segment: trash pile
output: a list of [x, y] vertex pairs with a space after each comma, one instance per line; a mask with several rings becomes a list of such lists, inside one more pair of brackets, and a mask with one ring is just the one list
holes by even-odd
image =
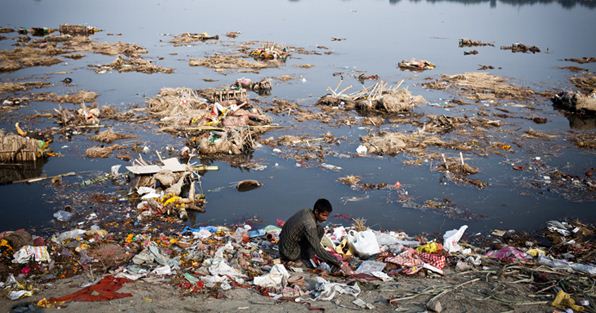
[[31, 95], [31, 101], [44, 102], [69, 103], [75, 104], [79, 104], [87, 102], [93, 102], [97, 97], [97, 93], [90, 91], [81, 90], [77, 92], [69, 94], [62, 95], [58, 95], [54, 93], [35, 93]]
[[260, 47], [250, 51], [249, 55], [257, 60], [274, 61], [278, 60], [284, 62], [290, 55], [287, 48], [274, 44], [268, 43]]
[[63, 62], [60, 56], [74, 59], [79, 59], [85, 56], [80, 52], [91, 52], [106, 55], [119, 56], [112, 64], [91, 66], [96, 68], [98, 73], [103, 73], [114, 68], [121, 72], [129, 72], [134, 71], [148, 73], [162, 72], [171, 73], [172, 69], [157, 66], [140, 56], [149, 52], [146, 49], [134, 44], [119, 42], [114, 43], [93, 41], [90, 36], [101, 30], [91, 26], [63, 24], [59, 26], [60, 35], [53, 34], [54, 30], [47, 28], [38, 28], [42, 31], [33, 32], [32, 35], [41, 37], [33, 39], [28, 36], [29, 32], [25, 31], [16, 43], [16, 49], [0, 51], [0, 72], [12, 72], [26, 67], [39, 66], [49, 66]]
[[503, 78], [492, 74], [475, 72], [471, 72], [457, 75], [442, 75], [440, 79], [422, 84], [427, 88], [441, 90], [450, 89], [454, 89], [459, 93], [469, 99], [480, 101], [485, 100], [495, 100], [499, 99], [514, 100], [527, 100], [534, 96], [534, 92], [528, 88], [516, 86], [509, 83]]
[[581, 57], [579, 58], [567, 58], [563, 59], [564, 61], [573, 62], [581, 64], [591, 63], [596, 62], [596, 57]]
[[277, 67], [273, 62], [251, 61], [246, 60], [244, 54], [230, 54], [226, 55], [220, 54], [215, 54], [202, 59], [190, 58], [189, 61], [189, 66], [201, 66], [211, 68], [220, 73], [230, 70], [240, 70], [243, 72], [248, 72], [257, 73], [264, 68]]
[[266, 130], [271, 121], [258, 107], [251, 105], [244, 89], [212, 89], [197, 91], [187, 88], [163, 88], [157, 96], [148, 100], [148, 109], [152, 115], [159, 118], [162, 131], [190, 135], [189, 144], [198, 148], [200, 154], [229, 154], [236, 155], [244, 153], [252, 149], [255, 144], [255, 137]]
[[0, 95], [6, 93], [12, 93], [20, 91], [26, 91], [35, 88], [42, 88], [46, 87], [51, 86], [51, 83], [47, 82], [3, 82], [1, 83], [0, 84]]
[[100, 29], [92, 26], [79, 25], [63, 24], [59, 26], [58, 30], [61, 34], [76, 35], [80, 35], [85, 36], [92, 35], [103, 30]]
[[253, 91], [260, 95], [268, 95], [271, 93], [272, 87], [271, 81], [269, 79], [265, 78], [257, 82], [253, 82], [251, 79], [245, 78], [241, 78], [236, 80], [236, 81], [232, 86], [232, 88], [240, 89], [244, 89]]
[[509, 46], [501, 46], [500, 50], [510, 50], [514, 53], [520, 52], [523, 53], [534, 53], [532, 54], [538, 53], [542, 50], [536, 46], [531, 46], [520, 43], [515, 43]]
[[112, 130], [112, 128], [108, 128], [107, 130], [100, 132], [96, 135], [91, 138], [93, 140], [98, 141], [104, 143], [111, 143], [117, 140], [126, 139], [136, 138], [136, 136], [134, 135], [117, 133]]
[[362, 154], [371, 153], [369, 154], [386, 155], [396, 155], [402, 152], [407, 152], [407, 154], [424, 156], [427, 155], [426, 150], [427, 146], [446, 146], [447, 144], [438, 137], [434, 135], [428, 134], [421, 131], [411, 133], [389, 132], [380, 132], [376, 134], [364, 136], [360, 138], [363, 144]]
[[[134, 175], [132, 182], [131, 188], [136, 198], [141, 201], [135, 206], [139, 212], [138, 219], [140, 220], [165, 215], [172, 215], [177, 216], [185, 221], [188, 217], [187, 209], [200, 212], [204, 212], [205, 196], [202, 190], [201, 179], [201, 174], [208, 170], [217, 170], [217, 166], [210, 166], [198, 165], [190, 162], [193, 155], [190, 154], [186, 164], [182, 164], [177, 158], [160, 159], [161, 165], [156, 165], [148, 164], [141, 158], [134, 161], [134, 165], [125, 168]], [[196, 194], [196, 184], [198, 184], [201, 190], [200, 194]]]
[[414, 96], [405, 88], [400, 88], [403, 81], [393, 86], [388, 86], [388, 84], [382, 81], [377, 82], [369, 88], [365, 86], [362, 90], [352, 94], [346, 93], [351, 87], [351, 85], [339, 91], [341, 80], [335, 90], [328, 88], [329, 94], [322, 97], [317, 101], [317, 105], [339, 107], [348, 110], [357, 110], [364, 113], [372, 112], [379, 113], [395, 113], [411, 111], [417, 105], [426, 102], [422, 96]]
[[186, 32], [188, 33], [184, 33], [174, 36], [174, 38], [169, 42], [171, 43], [175, 46], [183, 46], [188, 45], [192, 43], [200, 41], [203, 42], [209, 40], [218, 40], [220, 36], [216, 35], [210, 36], [207, 32], [197, 33], [190, 33]]
[[149, 74], [158, 73], [163, 73], [170, 74], [175, 71], [171, 68], [154, 65], [150, 60], [148, 60], [138, 57], [128, 57], [118, 56], [112, 63], [103, 65], [89, 65], [89, 67], [94, 68], [97, 73], [102, 74], [108, 72], [112, 70], [116, 70], [119, 72], [137, 72]]
[[298, 136], [296, 135], [285, 135], [278, 137], [268, 137], [261, 141], [262, 144], [272, 147], [274, 153], [281, 157], [295, 159], [297, 167], [307, 168], [315, 166], [321, 166], [324, 168], [336, 171], [342, 169], [329, 164], [323, 165], [326, 156], [333, 155], [332, 146], [339, 144], [340, 139], [334, 136], [330, 133], [326, 133], [322, 136], [316, 137], [305, 135]]
[[459, 40], [459, 46], [460, 48], [465, 47], [470, 47], [485, 46], [489, 46], [494, 47], [494, 45], [493, 43], [483, 42], [479, 40], [466, 39], [464, 38]]
[[413, 59], [407, 60], [403, 60], [398, 63], [398, 67], [402, 70], [417, 71], [431, 70], [435, 68], [437, 66], [436, 65], [427, 60], [420, 60], [412, 58]]
[[113, 151], [118, 150], [126, 149], [127, 147], [122, 145], [114, 144], [115, 145], [105, 146], [96, 146], [88, 148], [85, 152], [85, 156], [89, 158], [107, 158], [111, 155]]
[[[89, 272], [108, 275], [94, 279], [84, 288], [72, 294], [55, 298], [43, 298], [36, 304], [41, 307], [64, 307], [69, 301], [95, 301], [116, 299], [133, 295], [116, 292], [127, 282], [139, 280], [153, 281], [159, 279], [178, 287], [183, 296], [202, 294], [217, 298], [225, 297], [225, 292], [231, 289], [248, 288], [274, 300], [313, 303], [317, 301], [330, 301], [342, 294], [349, 295], [353, 304], [363, 308], [374, 309], [376, 305], [359, 298], [361, 292], [382, 284], [389, 284], [402, 276], [440, 278], [432, 281], [447, 281], [456, 276], [477, 277], [457, 286], [477, 284], [481, 280], [493, 287], [492, 297], [503, 296], [501, 287], [517, 283], [527, 284], [536, 297], [536, 304], [548, 304], [560, 308], [572, 307], [577, 311], [593, 307], [594, 297], [589, 291], [596, 275], [593, 243], [595, 227], [577, 222], [550, 221], [543, 237], [535, 238], [513, 231], [495, 230], [488, 236], [473, 236], [472, 240], [485, 240], [480, 247], [463, 240], [467, 225], [445, 232], [441, 239], [432, 240], [423, 236], [412, 237], [402, 232], [373, 230], [367, 227], [364, 220], [356, 219], [351, 227], [339, 226], [327, 227], [321, 245], [351, 269], [353, 273], [330, 273], [330, 266], [314, 258], [308, 268], [296, 262], [280, 263], [277, 245], [283, 221], [261, 228], [254, 228], [248, 225], [186, 227], [169, 235], [157, 232], [127, 232], [120, 238], [97, 226], [86, 229], [75, 229], [56, 234], [49, 239], [33, 236], [22, 230], [3, 232], [0, 236], [0, 248], [3, 268], [0, 274], [8, 297], [13, 300], [32, 296], [40, 292], [36, 285]], [[393, 293], [384, 303], [399, 307], [419, 296], [432, 296], [428, 306], [447, 291], [436, 287], [402, 297]], [[580, 297], [579, 305], [571, 301], [575, 297]], [[82, 299], [104, 295], [92, 300]]]
[[16, 122], [18, 134], [8, 133], [1, 129], [0, 130], [0, 162], [5, 162], [9, 163], [14, 162], [20, 162], [35, 161], [51, 155], [49, 148], [49, 144], [51, 140], [44, 138], [39, 139], [27, 137], [28, 133], [22, 130]]
[[559, 108], [570, 112], [584, 114], [596, 114], [596, 92], [589, 95], [585, 95], [580, 92], [573, 92], [566, 91], [556, 94], [551, 100], [555, 108]]
[[586, 94], [594, 94], [595, 91], [596, 93], [596, 75], [591, 73], [586, 73], [586, 74], [579, 76], [574, 76], [570, 78], [570, 81], [581, 91]]
[[88, 107], [82, 102], [79, 109], [75, 109], [71, 110], [63, 108], [58, 109], [54, 109], [54, 116], [58, 124], [63, 127], [94, 126], [99, 126], [100, 122], [100, 110], [95, 107]]
[[439, 164], [437, 167], [437, 171], [444, 173], [446, 179], [456, 182], [461, 183], [465, 183], [473, 185], [481, 189], [487, 187], [488, 183], [485, 182], [478, 179], [474, 179], [467, 176], [473, 175], [479, 173], [479, 169], [469, 165], [464, 160], [463, 155], [460, 151], [460, 159], [452, 158], [447, 158], [442, 154], [443, 163]]

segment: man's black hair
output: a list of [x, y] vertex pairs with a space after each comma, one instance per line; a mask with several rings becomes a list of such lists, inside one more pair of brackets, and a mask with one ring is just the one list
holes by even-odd
[[332, 206], [330, 202], [326, 199], [323, 198], [319, 199], [315, 202], [313, 209], [314, 212], [320, 212], [318, 213], [325, 212], [332, 212]]

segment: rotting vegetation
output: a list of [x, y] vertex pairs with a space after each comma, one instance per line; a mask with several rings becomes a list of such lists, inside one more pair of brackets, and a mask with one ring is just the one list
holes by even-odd
[[0, 95], [6, 93], [12, 93], [20, 91], [26, 91], [35, 88], [42, 88], [46, 87], [51, 86], [51, 83], [47, 82], [3, 82], [1, 83], [0, 84]]
[[427, 88], [440, 90], [453, 89], [468, 99], [479, 101], [484, 100], [496, 100], [500, 99], [511, 100], [528, 100], [536, 94], [530, 88], [516, 86], [509, 83], [504, 78], [491, 74], [479, 72], [469, 72], [456, 75], [442, 75], [439, 79], [424, 83], [422, 84]]
[[150, 74], [157, 73], [163, 73], [170, 74], [174, 72], [173, 68], [164, 67], [155, 65], [149, 60], [137, 57], [129, 58], [120, 56], [116, 56], [118, 57], [111, 63], [103, 65], [88, 65], [93, 68], [95, 68], [96, 73], [104, 73], [111, 70], [116, 70], [119, 72], [138, 72]]
[[111, 143], [117, 140], [125, 139], [129, 139], [136, 138], [136, 136], [128, 134], [117, 133], [115, 132], [110, 128], [106, 130], [101, 132], [91, 138], [93, 140], [105, 143]]
[[369, 88], [365, 87], [361, 90], [352, 94], [346, 93], [351, 87], [351, 85], [339, 91], [341, 80], [335, 90], [328, 88], [329, 94], [322, 97], [317, 101], [317, 105], [322, 106], [331, 106], [343, 108], [346, 110], [357, 110], [363, 113], [368, 113], [372, 112], [389, 114], [394, 113], [404, 112], [412, 110], [415, 106], [426, 102], [422, 96], [414, 96], [406, 89], [400, 87], [403, 81], [393, 86], [388, 86], [388, 84], [382, 81], [376, 83]]
[[197, 42], [204, 42], [210, 40], [218, 40], [220, 36], [216, 35], [212, 36], [205, 32], [199, 33], [190, 33], [186, 32], [188, 33], [183, 33], [175, 36], [169, 41], [175, 46], [182, 46], [191, 44]]
[[239, 54], [226, 55], [218, 54], [213, 54], [215, 55], [200, 59], [191, 58], [189, 61], [189, 66], [201, 66], [211, 68], [218, 72], [223, 72], [227, 70], [235, 70], [239, 69], [245, 72], [251, 72], [258, 73], [259, 70], [270, 67], [276, 67], [268, 63], [257, 61], [249, 61], [245, 59], [243, 55]]
[[93, 102], [97, 97], [97, 93], [90, 91], [81, 90], [76, 93], [71, 94], [59, 95], [52, 93], [40, 93], [32, 94], [31, 97], [32, 101], [42, 101], [62, 103], [69, 103], [78, 104], [88, 102]]
[[570, 78], [571, 83], [576, 86], [579, 90], [588, 95], [593, 93], [596, 92], [596, 75], [592, 73], [586, 73], [586, 74], [578, 76], [574, 76]]
[[[99, 30], [91, 26], [75, 25], [60, 25], [61, 35], [55, 35], [49, 32], [40, 38], [32, 39], [26, 35], [20, 36], [16, 49], [0, 51], [0, 72], [12, 72], [26, 67], [39, 66], [50, 66], [62, 62], [59, 56], [77, 59], [83, 58], [82, 52], [91, 52], [105, 55], [120, 56], [111, 64], [97, 66], [101, 68], [112, 68], [124, 72], [134, 72], [154, 73], [158, 72], [171, 73], [172, 69], [165, 68], [154, 65], [149, 61], [142, 59], [141, 55], [148, 53], [146, 49], [137, 45], [123, 42], [96, 42], [89, 37]], [[123, 59], [120, 55], [128, 57]]]
[[574, 62], [576, 63], [583, 64], [596, 62], [596, 57], [582, 57], [578, 58], [565, 58], [564, 61]]
[[526, 45], [521, 43], [515, 43], [509, 46], [501, 46], [500, 50], [510, 50], [514, 53], [519, 53], [517, 52], [524, 53], [534, 53], [532, 54], [538, 53], [541, 51], [539, 47], [535, 46]]
[[460, 48], [465, 47], [470, 47], [485, 46], [489, 46], [494, 47], [494, 44], [492, 43], [487, 42], [483, 42], [479, 40], [465, 39], [465, 38], [459, 40], [459, 46]]

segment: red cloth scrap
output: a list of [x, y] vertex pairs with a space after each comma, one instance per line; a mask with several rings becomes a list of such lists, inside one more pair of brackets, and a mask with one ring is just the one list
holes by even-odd
[[60, 297], [47, 299], [49, 303], [68, 302], [75, 301], [88, 302], [105, 301], [129, 297], [131, 297], [132, 293], [118, 293], [116, 291], [122, 288], [125, 283], [130, 282], [130, 280], [126, 278], [116, 278], [112, 275], [108, 275], [100, 280], [97, 284], [84, 288], [71, 294]]

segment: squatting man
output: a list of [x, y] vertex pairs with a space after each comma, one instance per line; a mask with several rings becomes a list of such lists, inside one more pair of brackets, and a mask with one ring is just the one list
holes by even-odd
[[331, 203], [326, 199], [318, 199], [315, 203], [313, 209], [304, 209], [299, 211], [289, 218], [282, 228], [279, 240], [279, 249], [282, 262], [289, 263], [287, 262], [302, 261], [309, 267], [315, 267], [314, 256], [318, 257], [322, 261], [330, 265], [333, 272], [340, 270], [347, 275], [352, 274], [352, 270], [348, 264], [340, 260], [324, 249], [321, 244], [321, 240], [324, 234], [324, 229], [320, 224], [326, 221], [333, 209]]

